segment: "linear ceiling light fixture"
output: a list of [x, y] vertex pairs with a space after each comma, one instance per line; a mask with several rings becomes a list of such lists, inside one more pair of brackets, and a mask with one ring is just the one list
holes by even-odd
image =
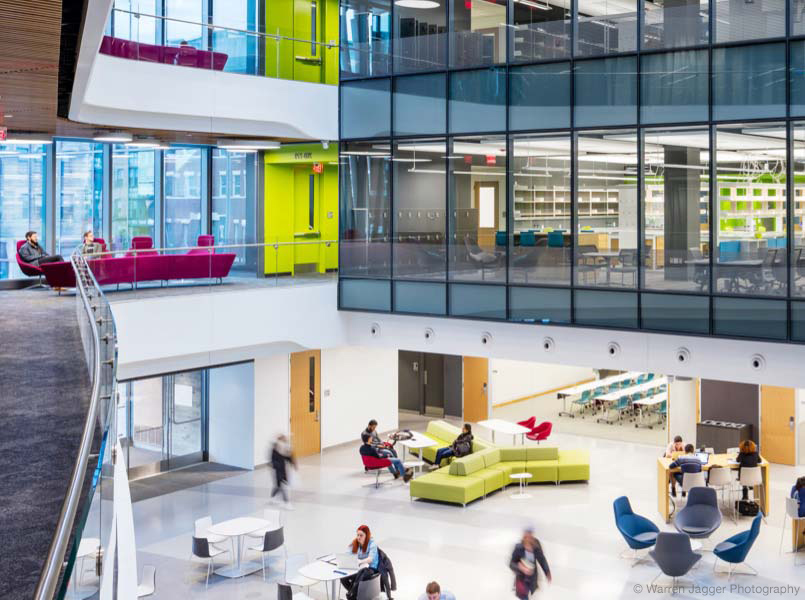
[[546, 4], [541, 4], [532, 0], [514, 0], [515, 3], [530, 7], [535, 8], [542, 10], [548, 11], [552, 10], [552, 7]]
[[271, 140], [230, 139], [220, 139], [216, 141], [218, 147], [235, 152], [255, 152], [259, 150], [273, 150], [281, 148], [280, 142]]
[[395, 5], [405, 8], [418, 9], [431, 9], [440, 7], [440, 3], [432, 0], [396, 0]]
[[107, 132], [98, 132], [93, 138], [94, 141], [102, 142], [123, 143], [132, 142], [133, 138], [131, 134], [124, 132], [109, 131]]

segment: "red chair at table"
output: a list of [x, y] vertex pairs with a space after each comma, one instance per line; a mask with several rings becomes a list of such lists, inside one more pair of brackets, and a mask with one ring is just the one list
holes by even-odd
[[530, 440], [539, 442], [548, 438], [552, 430], [552, 422], [543, 422], [532, 430], [530, 433], [526, 434], [526, 437]]
[[533, 416], [523, 421], [520, 421], [516, 424], [527, 428], [532, 431], [535, 426], [536, 422], [536, 418], [537, 417]]
[[364, 467], [368, 471], [376, 471], [375, 489], [379, 487], [379, 477], [382, 470], [391, 467], [391, 461], [386, 458], [377, 458], [377, 457], [361, 455]]
[[21, 257], [19, 253], [20, 248], [26, 243], [26, 240], [17, 240], [16, 247], [17, 251], [15, 255], [18, 266], [24, 275], [29, 276], [34, 276], [38, 277], [38, 282], [30, 288], [46, 287], [42, 280], [44, 274], [42, 269], [38, 266], [24, 261]]

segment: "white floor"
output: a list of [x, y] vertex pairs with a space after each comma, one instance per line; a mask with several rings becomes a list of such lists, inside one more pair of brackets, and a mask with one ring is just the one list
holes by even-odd
[[[395, 566], [398, 586], [394, 599], [416, 600], [428, 581], [436, 579], [460, 600], [512, 598], [512, 576], [508, 568], [508, 556], [524, 525], [534, 525], [553, 571], [554, 585], [543, 587], [537, 597], [554, 599], [671, 597], [670, 591], [648, 592], [647, 587], [659, 570], [648, 561], [635, 565], [617, 556], [626, 546], [614, 526], [612, 501], [622, 494], [629, 496], [635, 511], [654, 520], [664, 530], [673, 526], [660, 523], [656, 507], [656, 459], [661, 449], [657, 446], [589, 438], [559, 432], [552, 440], [561, 447], [587, 447], [591, 452], [591, 479], [588, 484], [530, 485], [531, 500], [517, 501], [510, 498], [513, 487], [472, 503], [466, 508], [420, 501], [410, 502], [407, 486], [384, 475], [385, 485], [375, 491], [372, 476], [364, 474], [358, 459], [357, 444], [338, 447], [302, 460], [292, 488], [294, 511], [284, 511], [287, 552], [314, 557], [343, 550], [359, 524], [368, 524], [382, 549], [387, 552]], [[134, 504], [140, 570], [145, 563], [157, 566], [157, 592], [152, 598], [268, 599], [277, 597], [275, 581], [282, 578], [282, 552], [274, 554], [267, 583], [257, 574], [238, 580], [212, 576], [208, 591], [204, 587], [205, 564], [188, 562], [194, 518], [210, 514], [215, 522], [243, 515], [259, 515], [268, 504], [271, 481], [269, 469], [262, 469]], [[757, 577], [713, 573], [713, 555], [707, 552], [688, 578], [700, 586], [699, 591], [677, 590], [676, 598], [782, 597], [776, 593], [738, 591], [730, 585], [776, 586], [805, 584], [805, 565], [794, 568], [793, 554], [779, 554], [783, 499], [798, 474], [795, 468], [773, 466], [771, 470], [773, 510], [747, 560], [762, 573]], [[727, 519], [712, 539], [716, 542], [749, 527], [749, 519], [742, 519], [737, 526]], [[325, 598], [324, 586], [310, 588], [313, 598]]]

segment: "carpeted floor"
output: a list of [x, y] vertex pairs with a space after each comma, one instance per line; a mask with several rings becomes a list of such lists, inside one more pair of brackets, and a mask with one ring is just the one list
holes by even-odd
[[76, 318], [76, 298], [72, 295], [60, 297], [49, 290], [19, 290], [0, 293], [0, 549], [0, 598], [6, 600], [27, 599], [32, 597], [54, 532], [80, 440], [90, 392], [89, 380]]

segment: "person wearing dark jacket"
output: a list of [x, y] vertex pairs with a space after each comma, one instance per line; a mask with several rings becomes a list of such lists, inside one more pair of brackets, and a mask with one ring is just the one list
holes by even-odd
[[798, 515], [801, 518], [805, 517], [805, 477], [799, 477], [796, 482], [791, 491], [791, 497], [797, 499], [799, 504]]
[[25, 262], [37, 266], [47, 263], [54, 262], [61, 262], [64, 260], [61, 255], [49, 255], [38, 243], [38, 233], [35, 231], [28, 231], [25, 235], [26, 243], [21, 246], [18, 251], [20, 258]]
[[[674, 461], [670, 463], [669, 468], [672, 469], [679, 468], [680, 472], [673, 473], [672, 487], [671, 496], [676, 498], [676, 488], [673, 484], [675, 480], [681, 487], [683, 479], [685, 473], [697, 473], [702, 471], [702, 463], [695, 455], [695, 449], [692, 443], [685, 446], [685, 454], [678, 456]], [[685, 497], [686, 493], [683, 489], [681, 497]]]
[[433, 463], [436, 468], [440, 467], [441, 461], [446, 458], [451, 457], [460, 457], [468, 455], [472, 452], [472, 444], [473, 436], [471, 430], [471, 424], [465, 423], [463, 427], [462, 432], [453, 442], [451, 446], [438, 449]]
[[522, 541], [515, 546], [509, 563], [510, 569], [515, 573], [515, 594], [519, 600], [526, 600], [538, 589], [538, 572], [537, 565], [541, 568], [548, 582], [552, 581], [551, 572], [539, 541], [535, 538], [533, 529], [529, 528], [524, 531]]
[[290, 464], [296, 469], [296, 464], [289, 444], [287, 438], [284, 434], [280, 434], [277, 438], [272, 448], [270, 463], [275, 475], [275, 484], [271, 494], [272, 501], [277, 494], [281, 494], [287, 508], [292, 509], [286, 489], [288, 484], [287, 465]]
[[391, 464], [388, 468], [396, 480], [402, 475], [406, 484], [413, 475], [412, 469], [406, 469], [400, 459], [381, 453], [377, 447], [371, 444], [371, 437], [366, 432], [362, 432], [362, 445], [358, 452], [363, 456], [368, 456], [381, 459], [389, 460]]
[[393, 566], [387, 554], [382, 549], [378, 548], [379, 565], [379, 569], [381, 581], [381, 591], [385, 592], [389, 600], [392, 599], [391, 592], [397, 590], [396, 577]]
[[[739, 445], [739, 452], [735, 460], [739, 463], [738, 476], [740, 480], [741, 470], [744, 467], [750, 468], [759, 466], [760, 460], [756, 445], [750, 440], [744, 440]], [[748, 493], [749, 489], [747, 486], [743, 486], [742, 491], [742, 500], [748, 500]]]

